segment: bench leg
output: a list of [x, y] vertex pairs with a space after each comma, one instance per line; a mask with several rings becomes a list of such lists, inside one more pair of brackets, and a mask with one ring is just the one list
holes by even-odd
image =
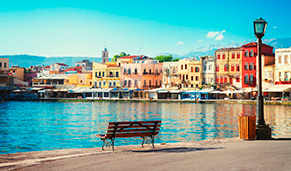
[[111, 139], [112, 151], [114, 151], [114, 138]]
[[106, 143], [106, 139], [102, 139], [103, 143], [102, 148], [102, 152], [104, 149], [104, 147]]
[[154, 146], [154, 137], [156, 136], [151, 136], [152, 142], [152, 148], [156, 148]]
[[145, 137], [141, 137], [143, 138], [143, 141], [141, 146], [143, 147], [145, 146], [143, 146], [145, 141]]

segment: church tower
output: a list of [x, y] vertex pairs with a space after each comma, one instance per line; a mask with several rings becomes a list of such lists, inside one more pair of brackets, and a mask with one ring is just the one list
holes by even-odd
[[107, 63], [109, 59], [108, 54], [107, 48], [104, 48], [103, 52], [102, 50], [102, 62], [103, 64]]

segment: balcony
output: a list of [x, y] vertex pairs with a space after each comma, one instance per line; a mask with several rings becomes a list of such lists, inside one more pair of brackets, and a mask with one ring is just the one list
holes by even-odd
[[159, 88], [161, 86], [153, 85], [144, 85], [143, 88], [147, 88], [145, 89], [150, 88]]

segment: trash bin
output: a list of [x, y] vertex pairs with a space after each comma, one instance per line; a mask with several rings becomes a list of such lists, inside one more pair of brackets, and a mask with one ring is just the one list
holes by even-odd
[[256, 115], [252, 116], [246, 116], [242, 115], [238, 117], [239, 123], [239, 137], [240, 139], [251, 140], [256, 138]]

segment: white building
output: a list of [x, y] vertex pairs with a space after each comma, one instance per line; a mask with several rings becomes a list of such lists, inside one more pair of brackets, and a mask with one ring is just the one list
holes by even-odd
[[202, 84], [205, 85], [210, 84], [210, 85], [214, 84], [215, 72], [215, 61], [214, 56], [203, 56], [205, 57], [200, 57], [200, 59], [202, 63]]
[[291, 81], [291, 47], [289, 48], [284, 48], [276, 49], [275, 52], [275, 82], [282, 81]]
[[178, 61], [176, 62], [163, 62], [163, 71], [162, 86], [165, 88], [177, 86], [177, 85], [179, 78], [178, 71], [179, 63]]

